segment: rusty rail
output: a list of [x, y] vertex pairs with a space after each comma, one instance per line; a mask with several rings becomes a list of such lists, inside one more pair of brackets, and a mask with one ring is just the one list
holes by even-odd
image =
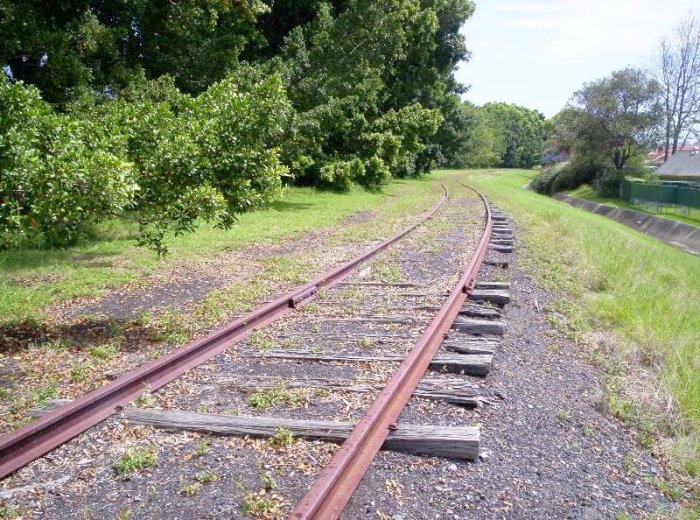
[[489, 206], [483, 195], [475, 190], [485, 206], [486, 224], [476, 250], [459, 282], [414, 347], [349, 436], [332, 458], [329, 464], [294, 509], [290, 518], [309, 520], [333, 520], [339, 517], [391, 430], [397, 429], [396, 421], [419, 383], [457, 315], [468, 294], [473, 288], [480, 267], [487, 253], [493, 225]]
[[353, 273], [359, 264], [372, 258], [431, 218], [442, 208], [449, 196], [447, 189], [443, 184], [444, 195], [440, 202], [418, 222], [323, 276], [257, 309], [221, 328], [170, 353], [133, 370], [113, 381], [0, 438], [0, 479], [42, 456], [107, 418], [119, 408], [127, 405], [147, 390], [154, 391], [175, 379], [191, 369], [215, 356], [246, 337], [255, 329], [265, 326], [295, 309], [315, 299], [318, 289], [332, 287]]

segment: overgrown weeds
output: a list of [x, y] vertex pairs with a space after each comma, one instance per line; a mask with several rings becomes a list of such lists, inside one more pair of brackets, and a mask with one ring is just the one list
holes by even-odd
[[[700, 299], [700, 258], [685, 253], [603, 217], [589, 213], [523, 189], [533, 172], [474, 172], [469, 179], [519, 221], [525, 246], [519, 262], [543, 287], [560, 295], [560, 300], [549, 312], [550, 321], [571, 339], [587, 347], [589, 356], [605, 369], [609, 411], [634, 426], [641, 444], [648, 447], [653, 444], [667, 455], [682, 479], [697, 483], [700, 460]], [[597, 337], [602, 333], [613, 339], [601, 348]]]

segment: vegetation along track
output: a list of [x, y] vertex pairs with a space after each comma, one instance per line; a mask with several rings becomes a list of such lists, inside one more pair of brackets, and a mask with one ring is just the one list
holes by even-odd
[[[491, 364], [495, 335], [502, 333], [498, 307], [471, 302], [463, 306], [491, 240], [492, 222], [489, 210], [483, 227], [483, 208], [474, 197], [443, 199], [428, 217], [438, 216], [425, 227], [416, 225], [324, 277], [262, 307], [230, 325], [126, 375], [111, 384], [42, 416], [39, 420], [5, 437], [0, 444], [4, 475], [91, 427], [136, 398], [136, 407], [126, 409], [85, 437], [105, 435], [112, 441], [128, 441], [112, 468], [124, 480], [158, 460], [167, 468], [201, 457], [195, 464], [200, 470], [209, 450], [220, 455], [202, 471], [161, 482], [169, 501], [159, 506], [181, 509], [171, 497], [196, 494], [205, 484], [232, 478], [241, 494], [236, 499], [246, 512], [262, 517], [281, 517], [317, 477], [316, 481], [294, 510], [294, 518], [337, 518], [380, 447], [430, 455], [477, 459], [479, 435], [478, 427], [395, 424], [412, 394], [416, 403], [445, 417], [459, 417], [465, 409], [453, 405], [476, 406], [483, 400], [478, 383], [466, 376], [484, 376]], [[61, 480], [64, 469], [38, 461], [30, 475], [43, 481]], [[492, 248], [507, 252], [513, 241], [497, 215]], [[497, 282], [471, 296], [501, 304], [507, 300]], [[80, 507], [114, 508], [119, 506], [96, 497], [79, 502]], [[99, 495], [113, 496], [120, 481], [103, 479]], [[70, 500], [42, 506], [69, 515]], [[189, 450], [199, 433], [216, 435]], [[331, 459], [335, 447], [317, 439], [344, 443]], [[436, 353], [452, 325], [452, 330], [441, 354]], [[159, 427], [186, 433], [166, 434], [150, 427]], [[91, 450], [91, 457], [108, 457], [115, 455]], [[362, 263], [386, 249], [387, 253], [370, 263]], [[225, 515], [230, 501], [216, 506]], [[300, 311], [272, 323], [296, 307]], [[220, 434], [233, 436], [222, 446]], [[194, 510], [184, 518], [202, 516]], [[476, 231], [481, 231], [481, 240], [475, 244]], [[172, 381], [155, 395], [150, 393]]]

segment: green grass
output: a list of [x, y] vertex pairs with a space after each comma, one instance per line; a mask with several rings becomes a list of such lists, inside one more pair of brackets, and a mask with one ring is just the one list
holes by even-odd
[[[611, 352], [599, 353], [602, 358], [619, 356], [620, 365], [614, 359], [600, 361], [608, 368], [610, 387], [620, 415], [647, 432], [672, 434], [676, 440], [669, 452], [690, 477], [700, 477], [700, 258], [683, 252], [607, 218], [584, 211], [524, 189], [535, 172], [529, 171], [474, 171], [460, 176], [479, 189], [513, 216], [523, 228], [522, 238], [527, 246], [519, 260], [546, 287], [565, 295], [555, 309], [569, 320], [569, 335], [581, 342], [588, 332], [601, 331], [611, 334], [616, 340]], [[656, 380], [646, 381], [647, 388], [632, 388], [625, 375], [624, 363], [631, 363], [655, 375]], [[652, 401], [659, 388], [666, 389], [674, 398], [673, 414], [661, 409], [656, 417], [645, 403]]]
[[135, 473], [145, 468], [155, 466], [157, 462], [158, 458], [157, 454], [154, 448], [148, 447], [129, 447], [126, 451], [113, 465], [117, 473], [121, 479], [129, 479]]
[[310, 396], [308, 390], [304, 388], [294, 389], [288, 389], [281, 384], [270, 389], [260, 390], [253, 393], [248, 397], [248, 404], [253, 408], [260, 410], [264, 410], [281, 403], [286, 403], [293, 407], [309, 404]]
[[687, 223], [696, 226], [700, 226], [700, 209], [689, 208], [687, 211], [681, 209], [668, 207], [664, 209], [661, 213], [655, 212], [640, 204], [636, 204], [617, 198], [608, 198], [599, 196], [595, 190], [589, 185], [583, 185], [575, 190], [567, 191], [566, 194], [575, 197], [609, 205], [631, 209]]
[[[356, 188], [347, 193], [322, 192], [309, 188], [289, 188], [282, 199], [268, 209], [241, 215], [238, 224], [229, 230], [221, 230], [205, 224], [193, 233], [168, 239], [170, 254], [162, 261], [151, 252], [135, 245], [133, 224], [123, 221], [111, 221], [100, 226], [95, 233], [96, 238], [75, 247], [59, 250], [21, 250], [0, 252], [0, 326], [15, 324], [19, 322], [44, 319], [46, 307], [77, 297], [97, 297], [110, 288], [142, 283], [147, 275], [166, 269], [177, 263], [244, 247], [251, 244], [273, 244], [288, 238], [297, 238], [310, 231], [337, 225], [344, 218], [361, 211], [375, 211], [379, 218], [399, 219], [404, 216], [414, 215], [434, 204], [442, 192], [438, 179], [432, 176], [417, 179], [394, 181], [380, 192], [370, 192]], [[342, 231], [348, 235], [344, 239], [361, 239], [386, 230], [351, 224]], [[276, 265], [283, 274], [288, 265]]]

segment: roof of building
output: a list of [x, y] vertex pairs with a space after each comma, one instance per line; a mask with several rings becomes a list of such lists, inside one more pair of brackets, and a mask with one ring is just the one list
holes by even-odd
[[658, 168], [657, 173], [663, 177], [699, 178], [700, 178], [700, 150], [697, 148], [691, 151], [679, 151], [671, 157], [662, 165]]
[[[666, 147], [661, 146], [656, 149], [648, 154], [648, 158], [649, 162], [660, 165], [665, 162], [665, 157]], [[695, 145], [689, 144], [685, 144], [680, 147], [677, 151], [677, 153], [681, 151], [692, 151], [695, 149]]]

